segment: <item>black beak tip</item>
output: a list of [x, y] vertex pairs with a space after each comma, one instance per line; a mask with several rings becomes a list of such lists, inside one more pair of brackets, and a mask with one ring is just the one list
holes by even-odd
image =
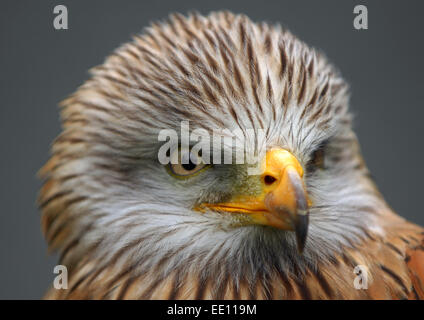
[[307, 236], [309, 220], [308, 214], [303, 214], [305, 215], [298, 215], [297, 220], [295, 224], [295, 232], [296, 234], [297, 246], [299, 253], [303, 253], [303, 251], [305, 247]]

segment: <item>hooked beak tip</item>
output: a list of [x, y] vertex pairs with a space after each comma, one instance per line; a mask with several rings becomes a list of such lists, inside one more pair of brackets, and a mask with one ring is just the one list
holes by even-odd
[[295, 219], [294, 225], [294, 229], [296, 236], [297, 246], [299, 253], [303, 253], [305, 246], [307, 237], [309, 221], [309, 217], [308, 212], [298, 214]]

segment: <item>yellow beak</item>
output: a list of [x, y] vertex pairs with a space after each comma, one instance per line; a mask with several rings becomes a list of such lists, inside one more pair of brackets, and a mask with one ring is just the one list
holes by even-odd
[[281, 149], [274, 149], [267, 152], [266, 156], [263, 162], [264, 168], [263, 174], [259, 177], [262, 191], [259, 195], [254, 196], [240, 195], [234, 196], [229, 202], [221, 203], [204, 203], [200, 205], [198, 209], [202, 211], [207, 208], [215, 211], [246, 215], [252, 224], [257, 224], [266, 225], [281, 229], [295, 231], [299, 251], [302, 252], [305, 245], [309, 221], [308, 216], [309, 203], [303, 180], [303, 170], [297, 159], [288, 151]]

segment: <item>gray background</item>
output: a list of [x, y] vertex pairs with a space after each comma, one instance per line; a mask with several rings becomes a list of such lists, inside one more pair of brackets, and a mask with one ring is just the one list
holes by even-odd
[[[185, 13], [194, 8], [205, 14], [212, 10], [225, 9], [246, 14], [256, 21], [280, 22], [309, 44], [323, 50], [340, 69], [352, 88], [351, 107], [356, 117], [355, 124], [366, 161], [382, 192], [392, 207], [403, 216], [424, 226], [424, 215], [422, 211], [423, 153], [421, 136], [424, 94], [423, 2], [415, 1], [284, 1], [245, 0], [235, 1], [153, 1], [2, 1], [0, 5], [0, 131], [1, 150], [0, 161], [1, 178], [0, 251], [0, 298], [7, 299], [21, 298], [39, 299], [54, 279], [53, 269], [57, 257], [48, 255], [40, 230], [39, 215], [35, 202], [40, 183], [36, 177], [36, 172], [48, 158], [50, 144], [60, 130], [57, 104], [87, 79], [87, 69], [103, 62], [104, 57], [120, 44], [129, 40], [131, 35], [137, 33], [151, 21], [164, 18], [172, 11]], [[369, 12], [369, 30], [357, 31], [352, 27], [354, 4], [367, 4]], [[69, 30], [56, 31], [53, 27], [53, 7], [59, 4], [67, 5], [69, 13]]]

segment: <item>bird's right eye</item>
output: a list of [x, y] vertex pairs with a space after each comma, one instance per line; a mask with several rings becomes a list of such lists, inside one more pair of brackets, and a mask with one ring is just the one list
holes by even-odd
[[210, 165], [206, 164], [201, 157], [194, 153], [189, 150], [183, 150], [179, 148], [170, 156], [171, 163], [167, 165], [168, 172], [173, 176], [177, 178], [183, 179], [191, 177], [196, 175], [206, 169], [210, 167]]

